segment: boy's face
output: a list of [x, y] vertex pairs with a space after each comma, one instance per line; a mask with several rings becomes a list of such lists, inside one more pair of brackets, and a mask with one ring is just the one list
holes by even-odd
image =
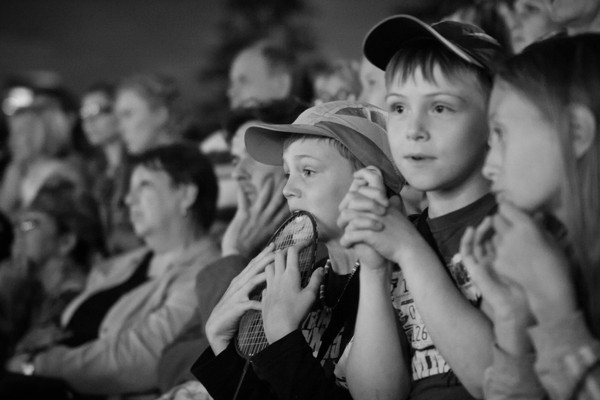
[[485, 176], [492, 181], [492, 190], [499, 201], [508, 200], [524, 210], [531, 211], [543, 209], [547, 211], [556, 211], [560, 200], [560, 191], [564, 168], [559, 135], [554, 125], [543, 116], [541, 112], [533, 103], [506, 85], [496, 84], [491, 95], [489, 114], [490, 128], [490, 147], [483, 171]]
[[486, 152], [487, 141], [486, 98], [476, 79], [468, 76], [450, 80], [443, 75], [439, 67], [434, 67], [434, 83], [425, 79], [420, 68], [404, 82], [396, 76], [388, 88], [387, 103], [389, 112], [388, 121], [388, 136], [394, 160], [400, 171], [411, 186], [418, 190], [429, 192], [450, 192], [458, 189], [481, 177], [481, 169]]
[[327, 141], [315, 139], [303, 139], [291, 143], [284, 151], [283, 155], [284, 169], [289, 178], [282, 192], [287, 200], [290, 211], [301, 210], [308, 211], [316, 218], [319, 235], [319, 240], [324, 242], [341, 237], [342, 232], [337, 225], [337, 220], [339, 213], [338, 206], [347, 192], [352, 182], [354, 172], [350, 162], [345, 158]]

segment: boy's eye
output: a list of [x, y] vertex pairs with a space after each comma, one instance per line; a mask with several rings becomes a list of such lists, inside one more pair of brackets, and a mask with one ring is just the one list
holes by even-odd
[[398, 103], [394, 103], [390, 105], [390, 112], [398, 114], [402, 114], [405, 110], [405, 109], [404, 105]]
[[305, 167], [302, 171], [303, 175], [307, 177], [309, 177], [313, 175], [314, 173], [314, 171], [310, 169], [306, 168]]
[[491, 144], [495, 142], [499, 142], [503, 141], [504, 136], [504, 132], [500, 129], [497, 127], [493, 127], [490, 129], [490, 133], [489, 144]]
[[451, 111], [451, 109], [444, 105], [435, 105], [433, 109], [434, 112], [439, 114]]

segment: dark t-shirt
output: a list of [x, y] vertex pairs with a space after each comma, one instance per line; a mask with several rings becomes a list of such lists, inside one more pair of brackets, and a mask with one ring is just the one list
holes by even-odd
[[[473, 399], [461, 384], [433, 343], [420, 315], [415, 307], [414, 300], [401, 271], [398, 271], [397, 282], [392, 298], [394, 305], [410, 343], [412, 374], [414, 382], [410, 400]], [[461, 291], [474, 305], [478, 305], [480, 296], [473, 293], [467, 279], [461, 273], [459, 255], [460, 241], [467, 227], [476, 226], [488, 215], [496, 211], [496, 203], [493, 195], [489, 194], [463, 208], [437, 218], [428, 219], [428, 211], [410, 218], [421, 234], [436, 252], [451, 277]]]

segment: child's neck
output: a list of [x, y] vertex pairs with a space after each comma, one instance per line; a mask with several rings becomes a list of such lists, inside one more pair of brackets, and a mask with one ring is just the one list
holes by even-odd
[[327, 250], [329, 259], [330, 259], [332, 268], [335, 273], [339, 275], [342, 275], [351, 273], [354, 267], [356, 261], [356, 257], [353, 251], [345, 248], [341, 246], [338, 240], [333, 240], [326, 243]]
[[428, 214], [429, 218], [434, 218], [442, 216], [463, 208], [481, 198], [490, 191], [490, 183], [481, 174], [477, 174], [462, 184], [449, 190], [429, 191], [426, 195], [428, 202]]

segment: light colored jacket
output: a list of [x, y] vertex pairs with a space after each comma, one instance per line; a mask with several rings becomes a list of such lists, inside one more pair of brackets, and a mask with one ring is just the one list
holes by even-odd
[[[77, 391], [89, 394], [114, 395], [150, 392], [157, 389], [157, 365], [162, 351], [180, 332], [193, 315], [198, 302], [195, 292], [195, 277], [202, 269], [220, 256], [219, 246], [210, 238], [203, 238], [182, 253], [154, 256], [149, 267], [149, 280], [122, 297], [109, 311], [102, 322], [98, 339], [75, 348], [58, 346], [37, 355], [35, 359], [35, 374], [64, 379]], [[91, 273], [86, 290], [67, 307], [63, 316], [63, 323], [67, 323], [76, 309], [93, 294], [124, 282], [132, 273], [149, 250], [143, 249], [132, 252], [101, 265]]]

